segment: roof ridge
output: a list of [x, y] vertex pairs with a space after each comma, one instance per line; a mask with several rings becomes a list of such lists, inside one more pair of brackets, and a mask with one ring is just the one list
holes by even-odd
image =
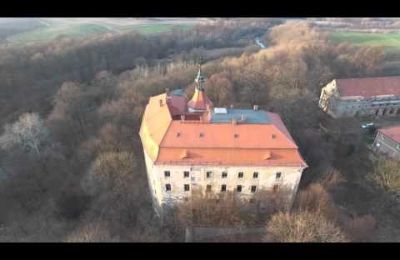
[[374, 79], [391, 78], [400, 78], [400, 74], [399, 76], [385, 76], [369, 77], [361, 77], [345, 78], [335, 78], [332, 80], [355, 80], [370, 79]]

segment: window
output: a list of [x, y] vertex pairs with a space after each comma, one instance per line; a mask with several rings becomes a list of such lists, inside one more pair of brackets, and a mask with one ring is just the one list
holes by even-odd
[[273, 187], [273, 192], [277, 192], [279, 189], [279, 185], [275, 184]]
[[207, 185], [206, 187], [206, 191], [208, 192], [212, 192], [211, 191], [212, 186], [211, 185]]
[[226, 178], [227, 176], [227, 172], [222, 172], [222, 178]]
[[253, 174], [253, 178], [258, 178], [258, 172], [254, 172]]
[[166, 187], [166, 191], [171, 191], [171, 185], [170, 184], [166, 184], [165, 187]]
[[190, 188], [189, 184], [184, 184], [184, 191], [189, 191], [190, 189]]
[[189, 176], [189, 171], [184, 171], [184, 178], [188, 178]]
[[224, 184], [222, 185], [221, 186], [221, 192], [226, 192], [226, 185]]
[[251, 186], [251, 192], [254, 193], [256, 192], [256, 186]]
[[236, 188], [237, 192], [241, 192], [242, 190], [242, 185], [237, 185], [237, 190]]
[[276, 179], [280, 179], [281, 177], [281, 172], [277, 172], [276, 175]]
[[253, 198], [248, 201], [251, 203], [255, 203], [255, 199]]
[[170, 171], [164, 171], [165, 178], [166, 177], [170, 177]]
[[211, 177], [212, 172], [211, 171], [207, 171], [206, 173], [206, 177], [209, 178]]
[[238, 174], [238, 178], [243, 178], [243, 172], [239, 172]]

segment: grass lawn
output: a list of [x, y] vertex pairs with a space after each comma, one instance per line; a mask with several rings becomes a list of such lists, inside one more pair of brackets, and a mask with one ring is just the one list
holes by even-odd
[[141, 32], [139, 33], [147, 34], [151, 34], [165, 32], [170, 31], [174, 29], [185, 30], [187, 30], [193, 27], [193, 25], [189, 24], [182, 24], [178, 25], [174, 24], [153, 24], [155, 25], [150, 24], [146, 25], [138, 25], [133, 28], [135, 30]]
[[72, 37], [79, 37], [88, 36], [110, 32], [116, 32], [137, 31], [145, 35], [166, 32], [175, 29], [186, 30], [192, 28], [193, 24], [159, 24], [161, 23], [133, 25], [116, 25], [96, 23], [68, 24], [57, 23], [51, 24], [46, 25], [34, 30], [13, 35], [7, 39], [9, 43], [17, 44], [21, 44], [29, 42], [43, 42], [51, 40], [61, 35]]
[[382, 33], [357, 32], [340, 31], [330, 33], [330, 40], [336, 43], [346, 42], [358, 45], [381, 46], [385, 47], [385, 52], [400, 52], [400, 32]]

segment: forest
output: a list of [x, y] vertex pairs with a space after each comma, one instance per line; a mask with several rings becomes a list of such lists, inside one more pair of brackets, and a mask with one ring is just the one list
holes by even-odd
[[[269, 233], [263, 240], [268, 242], [307, 241], [325, 242], [340, 241], [397, 241], [400, 237], [400, 227], [396, 220], [400, 213], [392, 195], [400, 186], [400, 179], [395, 175], [400, 164], [386, 160], [372, 161], [363, 142], [362, 133], [344, 133], [339, 136], [321, 131], [320, 125], [331, 125], [342, 130], [359, 122], [355, 119], [341, 119], [334, 122], [317, 107], [321, 88], [334, 78], [383, 75], [393, 73], [384, 68], [390, 58], [380, 46], [364, 46], [332, 42], [325, 31], [308, 21], [287, 21], [283, 19], [220, 19], [213, 24], [197, 25], [191, 30], [169, 32], [148, 36], [130, 32], [117, 35], [104, 35], [75, 39], [61, 37], [50, 42], [21, 47], [1, 47], [0, 52], [0, 229], [0, 241], [37, 242], [184, 242], [185, 207], [180, 208], [167, 219], [160, 221], [153, 211], [146, 176], [142, 148], [138, 134], [143, 112], [149, 97], [169, 89], [184, 88], [189, 95], [194, 89], [193, 83], [198, 61], [202, 59], [207, 95], [219, 106], [236, 106], [250, 109], [256, 103], [263, 109], [279, 113], [296, 142], [309, 167], [304, 173], [294, 207], [290, 212], [282, 212], [278, 207], [262, 218], [262, 224]], [[221, 226], [252, 224], [233, 206], [225, 210], [208, 210], [209, 214], [198, 216], [198, 223], [215, 219]], [[253, 42], [257, 36], [267, 44], [267, 48], [261, 49]], [[216, 207], [204, 200], [198, 202], [200, 207]]]

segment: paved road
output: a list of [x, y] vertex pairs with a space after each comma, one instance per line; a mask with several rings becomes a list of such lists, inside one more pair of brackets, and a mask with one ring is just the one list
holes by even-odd
[[259, 40], [261, 39], [257, 38], [255, 40], [257, 44], [258, 45], [259, 45], [261, 49], [265, 49], [267, 47]]

